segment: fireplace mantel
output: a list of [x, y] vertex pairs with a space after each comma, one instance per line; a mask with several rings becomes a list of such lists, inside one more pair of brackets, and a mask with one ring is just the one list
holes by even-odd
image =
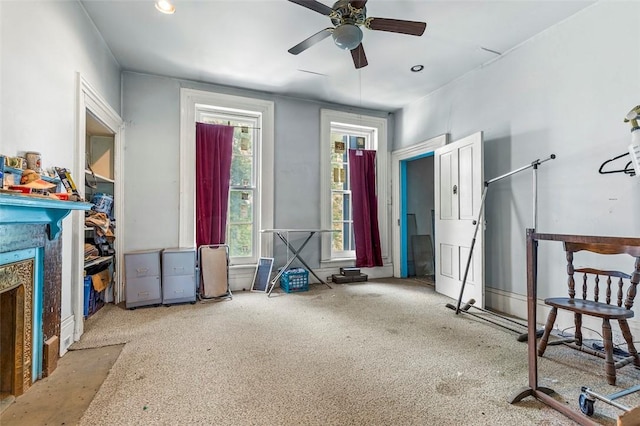
[[0, 225], [9, 224], [49, 224], [49, 239], [53, 240], [57, 239], [61, 231], [62, 225], [62, 220], [73, 210], [88, 210], [92, 208], [92, 203], [80, 202], [64, 201], [40, 197], [35, 197], [13, 194], [0, 194]]

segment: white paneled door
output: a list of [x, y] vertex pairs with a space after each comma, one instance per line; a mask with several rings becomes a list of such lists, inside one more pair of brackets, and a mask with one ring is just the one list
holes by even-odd
[[[436, 291], [455, 299], [459, 299], [463, 279], [475, 230], [475, 225], [481, 204], [483, 185], [483, 168], [482, 131], [446, 145], [435, 150], [435, 211]], [[472, 298], [476, 301], [475, 306], [484, 308], [484, 250], [483, 225], [478, 230], [462, 299], [463, 304]]]

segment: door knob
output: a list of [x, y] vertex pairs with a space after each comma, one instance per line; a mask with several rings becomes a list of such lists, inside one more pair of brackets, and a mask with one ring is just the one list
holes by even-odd
[[454, 195], [457, 194], [457, 189], [458, 191], [457, 185], [454, 185], [453, 188], [453, 193]]

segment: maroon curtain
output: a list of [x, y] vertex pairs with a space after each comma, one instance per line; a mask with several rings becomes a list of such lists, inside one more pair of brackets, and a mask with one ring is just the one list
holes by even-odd
[[231, 164], [234, 127], [230, 126], [196, 123], [196, 241], [197, 247], [202, 245], [223, 244], [225, 240]]
[[350, 181], [352, 194], [353, 220], [356, 252], [356, 267], [366, 267], [383, 266], [382, 260], [378, 222], [376, 187], [376, 151], [370, 150], [349, 150]]

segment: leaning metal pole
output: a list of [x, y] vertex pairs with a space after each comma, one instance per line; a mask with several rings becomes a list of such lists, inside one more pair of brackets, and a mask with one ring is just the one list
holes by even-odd
[[476, 241], [477, 233], [480, 226], [487, 192], [490, 184], [530, 168], [534, 168], [533, 177], [533, 187], [534, 231], [537, 226], [537, 169], [539, 165], [545, 162], [556, 158], [556, 154], [551, 154], [549, 157], [543, 160], [538, 159], [529, 164], [502, 175], [494, 178], [485, 182], [478, 214], [477, 219], [472, 222], [475, 226], [474, 232], [470, 247], [460, 292], [457, 302], [455, 311], [456, 315], [460, 312], [460, 307], [467, 279], [474, 248]]

